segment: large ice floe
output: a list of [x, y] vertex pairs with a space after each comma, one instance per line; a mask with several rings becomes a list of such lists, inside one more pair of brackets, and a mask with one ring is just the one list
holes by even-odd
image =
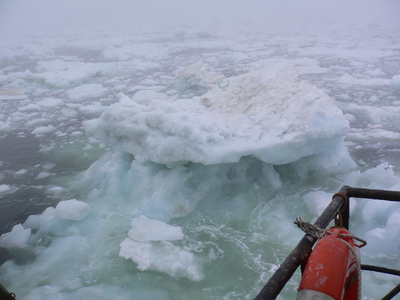
[[[219, 77], [193, 71], [191, 66], [186, 73], [191, 74], [204, 86], [212, 86], [205, 94], [189, 99], [178, 99], [169, 97], [165, 94], [147, 90], [137, 92], [131, 99], [120, 92], [119, 102], [112, 105], [103, 113], [100, 119], [87, 121], [85, 125], [87, 133], [117, 151], [132, 153], [137, 161], [149, 161], [170, 166], [192, 162], [206, 165], [238, 162], [242, 157], [249, 156], [254, 157], [264, 162], [276, 165], [290, 163], [305, 157], [337, 151], [349, 129], [348, 122], [329, 96], [313, 85], [296, 79], [297, 74], [292, 63], [285, 60], [269, 60], [261, 67], [255, 67], [244, 74], [223, 79]], [[185, 74], [184, 70], [179, 74]]]
[[102, 178], [99, 187], [92, 190], [92, 197], [108, 196], [135, 199], [135, 204], [130, 205], [134, 218], [128, 236], [120, 245], [120, 256], [136, 263], [138, 269], [164, 272], [174, 277], [185, 277], [196, 281], [204, 278], [200, 260], [190, 247], [183, 245], [184, 235], [181, 228], [172, 226], [158, 220], [168, 221], [172, 218], [184, 216], [193, 210], [202, 198], [214, 192], [216, 188], [228, 182], [240, 185], [257, 177], [259, 181], [274, 187], [281, 186], [279, 175], [274, 169], [275, 165], [294, 164], [299, 168], [314, 168], [342, 170], [354, 165], [344, 145], [344, 138], [349, 129], [349, 123], [327, 94], [312, 84], [298, 80], [295, 66], [302, 61], [270, 59], [252, 67], [243, 74], [226, 78], [209, 71], [200, 62], [177, 71], [181, 79], [208, 89], [202, 95], [184, 99], [149, 90], [142, 90], [129, 97], [122, 93], [118, 94], [119, 101], [106, 109], [100, 118], [84, 122], [86, 133], [111, 149], [86, 171], [84, 182], [90, 182], [94, 178]]

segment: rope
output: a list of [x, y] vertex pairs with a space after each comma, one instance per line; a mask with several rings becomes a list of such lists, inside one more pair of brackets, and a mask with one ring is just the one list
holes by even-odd
[[[297, 217], [294, 222], [302, 231], [316, 238], [322, 238], [330, 234], [330, 232], [319, 227], [315, 225], [305, 221], [300, 217]], [[357, 245], [356, 243], [356, 246], [360, 248], [364, 247], [367, 243], [365, 240], [355, 236], [351, 234], [347, 234], [341, 233], [338, 236], [342, 238], [351, 238], [360, 242], [361, 244]]]
[[327, 230], [322, 229], [319, 227], [315, 225], [305, 221], [300, 217], [297, 217], [294, 222], [302, 231], [314, 237], [319, 239], [324, 237], [326, 235], [327, 231]]

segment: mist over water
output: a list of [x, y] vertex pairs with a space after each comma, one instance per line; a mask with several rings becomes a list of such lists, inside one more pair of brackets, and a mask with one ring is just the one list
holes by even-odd
[[[399, 190], [400, 86], [400, 28], [397, 1], [278, 1], [145, 1], [41, 1], [1, 1], [0, 6], [0, 179], [1, 252], [0, 282], [21, 299], [110, 299], [118, 295], [118, 299], [252, 299], [303, 235], [292, 222], [298, 215], [309, 222], [315, 220], [343, 184], [358, 187]], [[369, 244], [361, 250], [363, 263], [399, 268], [400, 205], [395, 203], [358, 200], [351, 203], [351, 231], [366, 240]], [[363, 299], [378, 299], [397, 284], [396, 278], [363, 272]], [[294, 299], [300, 275], [299, 271], [284, 290], [280, 299]]]
[[0, 29], [3, 34], [16, 34], [45, 33], [65, 31], [76, 31], [143, 28], [157, 30], [172, 26], [184, 28], [194, 26], [222, 29], [233, 28], [240, 29], [250, 24], [262, 27], [266, 30], [298, 30], [302, 28], [312, 29], [363, 26], [370, 24], [377, 24], [387, 26], [399, 26], [398, 13], [400, 5], [396, 0], [338, 1], [323, 1], [309, 0], [299, 3], [293, 0], [275, 1], [260, 1], [256, 0], [231, 2], [226, 0], [208, 1], [191, 0], [193, 1], [174, 0], [166, 2], [157, 0], [145, 1], [135, 1], [119, 0], [111, 2], [102, 0], [73, 1], [53, 1], [45, 0], [29, 1], [25, 0], [19, 1], [3, 0], [1, 4], [0, 19]]

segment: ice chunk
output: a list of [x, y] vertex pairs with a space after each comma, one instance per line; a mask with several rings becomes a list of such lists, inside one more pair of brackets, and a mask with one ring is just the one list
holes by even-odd
[[341, 145], [350, 125], [341, 111], [334, 105], [333, 100], [322, 91], [309, 83], [296, 81], [297, 74], [292, 64], [286, 61], [272, 60], [267, 62], [265, 67], [254, 69], [246, 74], [227, 78], [228, 86], [221, 87], [215, 84], [204, 96], [178, 100], [156, 95], [146, 101], [137, 101], [119, 93], [119, 102], [110, 106], [102, 115], [100, 119], [85, 122], [86, 133], [115, 149], [132, 153], [138, 161], [150, 161], [170, 165], [192, 162], [206, 164], [214, 164], [238, 162], [242, 156], [252, 156], [270, 164], [284, 164], [296, 161], [304, 157], [331, 151]]
[[54, 195], [60, 195], [64, 190], [64, 188], [56, 186], [55, 187], [51, 187], [47, 189], [46, 188], [46, 193], [48, 193]]
[[20, 111], [25, 112], [37, 112], [41, 111], [41, 107], [38, 105], [30, 103], [31, 104], [29, 104], [25, 106], [20, 108]]
[[9, 194], [13, 193], [19, 189], [18, 187], [9, 185], [7, 184], [0, 184], [0, 195], [3, 194]]
[[82, 85], [74, 88], [68, 91], [67, 93], [70, 99], [72, 99], [76, 101], [98, 97], [104, 94], [106, 91], [102, 84], [84, 84]]
[[60, 88], [72, 88], [79, 85], [86, 83], [89, 79], [97, 75], [101, 72], [102, 68], [101, 64], [97, 65], [92, 63], [74, 62], [68, 62], [60, 60], [52, 60], [50, 61], [45, 61], [39, 62], [36, 68], [37, 73], [33, 73], [30, 71], [26, 71], [24, 74], [25, 78], [29, 80], [36, 80], [43, 81], [47, 84], [53, 87]]
[[19, 176], [26, 175], [24, 174], [28, 173], [29, 170], [27, 169], [22, 169], [14, 173], [14, 176], [18, 177]]
[[222, 76], [208, 70], [206, 65], [201, 61], [199, 61], [188, 66], [182, 69], [178, 72], [178, 76], [186, 81], [191, 84], [198, 85], [207, 88], [212, 88], [218, 83], [222, 82], [226, 77]]
[[182, 240], [184, 237], [181, 227], [169, 225], [163, 222], [151, 219], [144, 216], [136, 217], [132, 222], [132, 228], [128, 233], [128, 237], [120, 245], [120, 251], [119, 256], [126, 259], [130, 259], [137, 264], [138, 269], [143, 271], [148, 270], [152, 270], [160, 272], [164, 272], [174, 277], [186, 277], [195, 281], [202, 280], [204, 276], [201, 270], [201, 267], [194, 254], [187, 247], [177, 246], [168, 241]]
[[375, 85], [379, 86], [380, 85], [388, 85], [390, 84], [390, 80], [382, 78], [369, 77], [361, 76], [362, 75], [358, 76], [355, 77], [346, 73], [347, 74], [342, 75], [339, 81], [341, 83], [345, 85], [363, 85], [368, 86]]
[[46, 178], [50, 176], [50, 173], [46, 172], [42, 172], [38, 174], [35, 178], [36, 180], [40, 180]]
[[16, 224], [10, 232], [4, 233], [4, 234], [0, 236], [0, 247], [3, 247], [8, 249], [15, 248], [23, 248], [27, 246], [27, 242], [31, 234], [31, 229], [29, 228], [25, 229], [21, 224]]
[[90, 211], [91, 210], [90, 206], [86, 203], [79, 201], [75, 199], [70, 199], [72, 200], [67, 200], [59, 202], [56, 207], [55, 210], [59, 218], [67, 220], [73, 220], [77, 221], [81, 220], [86, 217], [86, 216]]
[[93, 104], [95, 105], [90, 105], [84, 106], [79, 108], [79, 111], [84, 114], [90, 116], [97, 116], [97, 117], [101, 115], [101, 114], [105, 109], [105, 107], [99, 104]]
[[[367, 232], [366, 232], [365, 236], [368, 242], [369, 250], [375, 254], [380, 252], [386, 255], [398, 255], [398, 251], [400, 244], [398, 237], [400, 233], [400, 211], [394, 211], [387, 220], [386, 226], [383, 228], [375, 228]], [[382, 245], [386, 245], [383, 248]]]
[[184, 235], [182, 231], [181, 227], [176, 226], [172, 226], [160, 221], [150, 219], [144, 216], [141, 216], [132, 220], [132, 229], [128, 232], [128, 236], [133, 239], [139, 241], [168, 241], [179, 240], [183, 239]]
[[1, 184], [0, 187], [0, 193], [4, 193], [10, 191], [11, 189], [11, 187], [9, 185], [5, 184]]
[[396, 176], [392, 166], [386, 163], [383, 163], [374, 168], [369, 169], [365, 172], [355, 171], [349, 173], [343, 181], [345, 183], [350, 186], [361, 186], [365, 188], [378, 189], [396, 189], [395, 185], [399, 183], [399, 178]]
[[[150, 104], [152, 100], [157, 99], [165, 101], [168, 101], [168, 96], [164, 94], [160, 93], [150, 90], [142, 90], [135, 93], [135, 94], [132, 99], [134, 101], [140, 104], [146, 105]], [[131, 102], [131, 99], [127, 97], [126, 98], [121, 96], [120, 95], [119, 100], [122, 102], [126, 101], [129, 106], [129, 102]]]
[[186, 277], [194, 281], [198, 281], [204, 278], [201, 267], [197, 261], [195, 255], [187, 249], [179, 246], [176, 246], [167, 241], [151, 242], [140, 242], [127, 238], [120, 245], [120, 251], [119, 256], [126, 259], [130, 259], [137, 264], [138, 269], [142, 271], [149, 270], [164, 272], [173, 277]]
[[5, 132], [11, 129], [10, 128], [10, 127], [8, 123], [1, 121], [0, 122], [0, 132]]
[[393, 86], [400, 87], [400, 75], [394, 75], [391, 80], [390, 83]]
[[62, 100], [54, 98], [46, 98], [42, 100], [41, 100], [35, 103], [38, 105], [45, 108], [49, 108], [58, 107], [64, 105], [64, 102]]
[[39, 135], [40, 135], [54, 131], [56, 128], [54, 126], [50, 125], [46, 126], [40, 126], [36, 128], [32, 131], [32, 134]]

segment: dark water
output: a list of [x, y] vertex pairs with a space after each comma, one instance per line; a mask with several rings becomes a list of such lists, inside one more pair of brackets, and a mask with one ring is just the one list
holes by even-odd
[[[72, 176], [78, 172], [86, 169], [99, 155], [87, 156], [81, 156], [81, 151], [79, 143], [68, 149], [59, 149], [45, 153], [40, 150], [41, 143], [40, 139], [30, 135], [19, 136], [14, 134], [9, 134], [0, 138], [0, 184], [9, 186], [9, 189], [0, 194], [0, 235], [11, 230], [13, 226], [26, 220], [29, 215], [41, 213], [45, 209], [50, 206], [55, 206], [61, 199], [73, 197], [62, 189], [63, 181], [63, 176]], [[59, 192], [56, 196], [51, 191], [52, 186], [57, 188]], [[60, 195], [63, 191], [64, 195]]]
[[[8, 135], [0, 139], [0, 160], [2, 164], [0, 169], [2, 177], [1, 183], [11, 187], [10, 193], [5, 192], [0, 195], [0, 234], [9, 231], [14, 225], [23, 221], [31, 214], [40, 212], [53, 203], [44, 193], [44, 186], [49, 180], [46, 178], [39, 180], [34, 179], [38, 172], [40, 166], [46, 162], [46, 157], [39, 152], [40, 145], [38, 140], [30, 136], [18, 137], [14, 135]], [[23, 170], [20, 175], [15, 172]], [[12, 193], [11, 190], [18, 189]]]

